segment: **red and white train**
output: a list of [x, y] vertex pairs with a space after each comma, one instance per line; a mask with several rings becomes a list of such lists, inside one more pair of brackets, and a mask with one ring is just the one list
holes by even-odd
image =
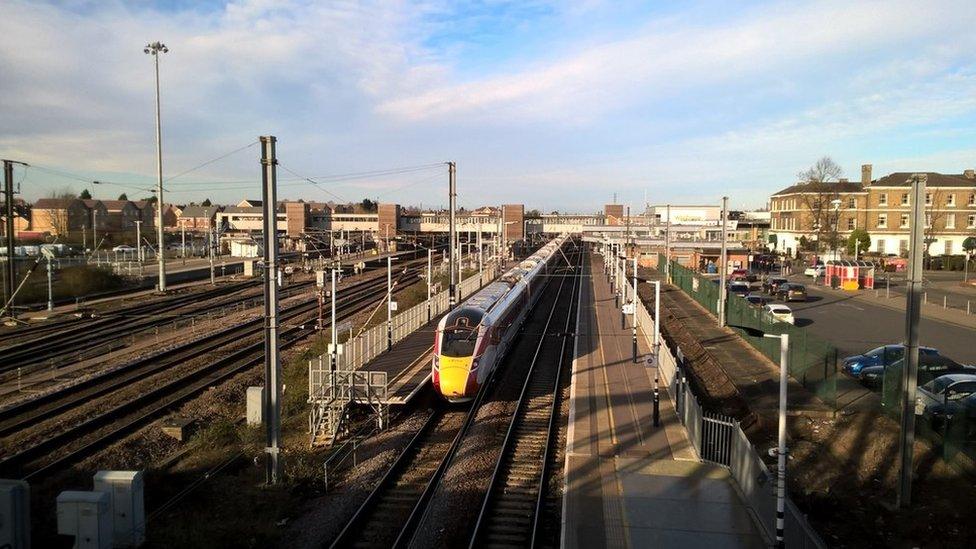
[[521, 324], [540, 296], [547, 271], [562, 255], [560, 249], [568, 239], [568, 235], [560, 235], [503, 275], [477, 292], [440, 320], [436, 329], [432, 367], [432, 382], [435, 389], [450, 402], [463, 402], [473, 399], [482, 385], [486, 383], [510, 346]]

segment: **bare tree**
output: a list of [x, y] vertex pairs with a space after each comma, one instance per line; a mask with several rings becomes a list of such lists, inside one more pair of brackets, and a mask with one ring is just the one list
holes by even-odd
[[931, 197], [931, 202], [926, 201], [925, 210], [925, 216], [926, 222], [923, 233], [924, 253], [928, 257], [931, 244], [935, 242], [935, 235], [939, 232], [938, 227], [947, 214], [945, 207], [938, 206], [946, 201], [945, 192], [941, 189], [935, 189], [928, 193]]
[[66, 236], [70, 230], [70, 202], [78, 197], [70, 188], [66, 187], [65, 188], [53, 190], [48, 197], [57, 201], [55, 208], [50, 209], [45, 212], [49, 225], [54, 233], [59, 236]]
[[816, 250], [819, 254], [824, 241], [833, 247], [838, 243], [837, 228], [839, 212], [835, 211], [832, 202], [839, 199], [839, 195], [836, 183], [843, 174], [843, 169], [827, 156], [818, 159], [813, 166], [797, 174], [800, 181], [806, 185], [800, 195], [800, 202], [803, 208], [809, 211], [813, 228], [817, 235]]

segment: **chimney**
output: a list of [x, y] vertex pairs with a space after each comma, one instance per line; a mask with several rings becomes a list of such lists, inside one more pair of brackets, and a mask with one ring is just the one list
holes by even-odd
[[975, 169], [966, 169], [964, 172], [964, 177], [971, 180], [976, 178], [976, 171], [973, 170]]
[[872, 179], [872, 164], [863, 164], [862, 167], [861, 183], [865, 186], [870, 186]]

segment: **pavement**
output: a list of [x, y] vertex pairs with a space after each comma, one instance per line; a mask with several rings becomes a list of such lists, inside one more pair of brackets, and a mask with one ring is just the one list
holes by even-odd
[[[598, 257], [591, 256], [580, 296], [580, 314], [577, 322], [567, 441], [562, 537], [563, 547], [594, 549], [605, 547], [668, 547], [759, 548], [767, 545], [726, 468], [701, 462], [677, 417], [666, 390], [660, 390], [660, 426], [654, 427], [652, 397], [656, 371], [642, 361], [633, 362], [631, 325], [623, 328]], [[642, 358], [649, 353], [645, 338], [640, 337], [638, 350]]]

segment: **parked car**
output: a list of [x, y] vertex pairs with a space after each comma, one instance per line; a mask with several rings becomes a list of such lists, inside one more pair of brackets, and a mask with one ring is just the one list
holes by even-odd
[[744, 297], [750, 305], [762, 309], [770, 300], [769, 298], [763, 295], [759, 294], [752, 293]]
[[795, 321], [792, 310], [788, 306], [780, 304], [771, 303], [766, 305], [764, 309], [773, 319], [791, 324], [795, 324]]
[[746, 269], [736, 269], [731, 272], [730, 279], [733, 280], [743, 280], [749, 282], [753, 282], [757, 280], [757, 276]]
[[976, 418], [976, 374], [948, 374], [936, 378], [917, 388], [915, 414], [926, 420], [932, 428], [937, 430], [944, 426], [947, 418], [961, 419], [959, 415], [970, 420]]
[[137, 250], [135, 247], [127, 245], [119, 245], [112, 248], [112, 252], [123, 253], [136, 252]]
[[[855, 355], [844, 358], [842, 366], [842, 371], [856, 378], [860, 378], [863, 368], [880, 365], [886, 366], [904, 358], [904, 350], [905, 348], [903, 344], [891, 344], [878, 347], [859, 355]], [[939, 355], [938, 350], [930, 347], [919, 347], [919, 355]]]
[[734, 280], [729, 283], [728, 289], [731, 294], [738, 295], [743, 297], [747, 295], [751, 292], [751, 288], [748, 282], [740, 280]]
[[[976, 374], [976, 368], [961, 364], [947, 357], [940, 355], [919, 354], [918, 381], [919, 385], [925, 384], [934, 379], [947, 374], [962, 373]], [[859, 379], [866, 386], [876, 388], [882, 385], [886, 373], [892, 369], [900, 370], [904, 363], [904, 358], [890, 364], [865, 367], [861, 369]]]
[[818, 263], [808, 267], [804, 271], [804, 275], [815, 278], [824, 276], [825, 272], [825, 267], [823, 263]]
[[807, 294], [805, 286], [801, 284], [791, 283], [779, 285], [776, 292], [776, 297], [784, 302], [797, 301], [807, 302]]
[[788, 282], [787, 278], [779, 277], [772, 277], [766, 279], [762, 284], [762, 290], [766, 293], [774, 296], [779, 286]]

